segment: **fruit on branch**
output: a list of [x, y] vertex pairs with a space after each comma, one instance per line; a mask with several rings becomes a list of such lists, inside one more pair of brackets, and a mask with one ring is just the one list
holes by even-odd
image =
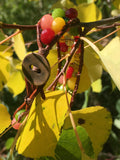
[[67, 80], [67, 84], [70, 89], [73, 90], [74, 90], [76, 79], [76, 77], [71, 77], [71, 78]]
[[24, 74], [26, 78], [29, 82], [30, 83], [36, 86], [40, 86], [45, 84], [47, 81], [50, 75], [50, 67], [49, 63], [46, 58], [43, 58], [45, 57], [37, 53], [31, 53], [27, 55], [24, 59], [22, 65], [22, 69]]
[[55, 34], [55, 33], [52, 29], [48, 28], [43, 30], [42, 29], [40, 40], [41, 38], [41, 42], [47, 45], [48, 44], [50, 44], [54, 38]]
[[52, 16], [54, 19], [58, 17], [65, 17], [65, 11], [64, 10], [60, 8], [57, 8], [53, 10], [52, 15]]
[[69, 8], [67, 11], [66, 9], [65, 16], [71, 19], [76, 18], [77, 18], [78, 14], [77, 10], [74, 8]]
[[40, 22], [40, 23], [42, 30], [46, 29], [51, 28], [51, 27], [53, 21], [53, 17], [49, 14], [44, 15], [41, 19]]
[[71, 78], [74, 71], [74, 68], [71, 66], [69, 66], [66, 73], [66, 79], [70, 79]]
[[65, 24], [65, 20], [63, 18], [59, 17], [58, 17], [54, 19], [52, 23], [52, 28], [53, 30], [56, 34], [61, 31], [63, 27]]
[[17, 122], [15, 118], [14, 117], [11, 123], [11, 125], [12, 125], [14, 129], [18, 130], [21, 124], [22, 123]]
[[[25, 109], [22, 109], [18, 111], [15, 115], [15, 118], [17, 122], [18, 120], [21, 124], [22, 123], [25, 117], [25, 115], [22, 117], [19, 116], [23, 115], [21, 114], [25, 112]], [[19, 120], [20, 120], [21, 121], [19, 121]]]
[[67, 52], [68, 51], [68, 47], [66, 43], [65, 42], [61, 42], [59, 43], [60, 47], [60, 51], [63, 52]]

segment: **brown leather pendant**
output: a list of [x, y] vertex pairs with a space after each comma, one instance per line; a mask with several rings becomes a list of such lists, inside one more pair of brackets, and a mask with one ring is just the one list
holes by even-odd
[[43, 57], [45, 56], [35, 53], [31, 53], [27, 55], [24, 59], [22, 65], [22, 69], [25, 76], [27, 80], [31, 83], [36, 86], [40, 86], [45, 84], [47, 81], [50, 75], [50, 66], [48, 61], [46, 61], [48, 60]]

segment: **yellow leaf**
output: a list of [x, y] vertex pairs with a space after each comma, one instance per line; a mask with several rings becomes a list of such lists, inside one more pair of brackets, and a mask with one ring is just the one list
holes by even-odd
[[23, 92], [25, 88], [25, 81], [23, 75], [24, 74], [20, 71], [18, 70], [14, 72], [13, 72], [9, 79], [7, 83], [7, 86], [14, 95], [15, 96]]
[[85, 65], [83, 65], [82, 71], [81, 75], [78, 89], [78, 93], [82, 93], [83, 92], [89, 88], [91, 84], [91, 82], [88, 71]]
[[3, 104], [0, 104], [0, 134], [7, 128], [8, 128], [11, 123], [10, 115], [7, 110], [7, 106], [6, 108]]
[[[44, 95], [46, 95], [46, 100], [44, 101], [41, 100], [39, 94], [37, 97], [34, 101], [30, 110], [30, 112], [25, 126], [21, 134], [18, 139], [16, 146], [16, 148], [19, 154], [21, 154], [27, 157], [35, 158], [39, 158], [43, 156], [50, 156], [54, 157], [54, 152], [57, 142], [59, 138], [60, 131], [64, 121], [65, 115], [65, 114], [67, 111], [67, 105], [65, 93], [62, 91], [55, 91], [51, 92], [48, 92]], [[68, 96], [70, 100], [70, 95], [68, 95]]]
[[79, 18], [81, 22], [90, 22], [102, 19], [102, 15], [100, 10], [99, 10], [95, 4], [96, 3], [89, 3], [91, 4], [85, 3], [81, 3], [83, 4], [79, 4], [77, 8], [78, 12], [78, 18]]
[[0, 45], [0, 56], [4, 57], [8, 57], [13, 55], [12, 49], [9, 49], [9, 46], [5, 45]]
[[13, 43], [14, 41], [13, 46], [15, 51], [17, 55], [20, 60], [23, 60], [26, 55], [26, 52], [25, 45], [23, 37], [21, 33], [18, 34], [13, 37]]
[[118, 88], [120, 91], [120, 71], [119, 73], [120, 67], [120, 51], [119, 53], [120, 49], [120, 37], [116, 36], [118, 37], [116, 37], [113, 39], [111, 41], [101, 52], [99, 55], [103, 64], [107, 71], [110, 75]]
[[[85, 128], [92, 142], [94, 150], [95, 155], [95, 159], [93, 160], [96, 160], [99, 153], [102, 149], [104, 143], [105, 143], [109, 136], [112, 124], [111, 114], [110, 113], [106, 108], [100, 106], [96, 106], [94, 107], [90, 107], [83, 109], [75, 111], [72, 111], [73, 116], [75, 121], [76, 126], [80, 125]], [[65, 129], [72, 128], [71, 123], [69, 116], [68, 114], [67, 116], [64, 123], [63, 129]], [[90, 158], [83, 154], [83, 159], [81, 160], [91, 160]]]
[[59, 0], [52, 6], [52, 10], [54, 8], [63, 8], [61, 9], [66, 8], [75, 8], [76, 7], [73, 2], [72, 2], [69, 0]]
[[56, 50], [50, 50], [49, 55], [48, 53], [47, 59], [49, 62], [51, 68], [52, 66], [50, 76], [48, 81], [45, 86], [45, 89], [52, 83], [55, 78], [57, 74], [57, 69], [58, 65], [56, 65], [53, 67], [52, 67], [58, 60], [57, 55], [58, 55]]
[[0, 56], [0, 90], [2, 90], [2, 89], [8, 80], [9, 78], [9, 68], [10, 64], [8, 60], [3, 57]]
[[77, 4], [84, 3], [92, 3], [97, 0], [76, 0]]
[[95, 82], [93, 82], [91, 86], [92, 86], [92, 91], [95, 92], [100, 93], [102, 89], [102, 84], [101, 79], [96, 80]]
[[83, 69], [81, 75], [79, 86], [78, 91], [78, 93], [84, 92], [85, 90], [89, 89], [90, 85], [95, 81], [101, 77], [102, 73], [102, 67], [100, 59], [97, 58], [99, 57], [97, 57], [95, 52], [91, 47], [87, 47], [86, 49], [85, 47], [84, 58], [84, 62]]
[[114, 2], [113, 3], [116, 8], [120, 9], [120, 1], [118, 0], [114, 0]]

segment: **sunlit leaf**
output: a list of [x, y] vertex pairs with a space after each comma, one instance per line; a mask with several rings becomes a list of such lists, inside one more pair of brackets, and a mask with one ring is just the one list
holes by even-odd
[[[73, 129], [68, 129], [66, 130], [62, 130], [62, 133], [59, 140], [57, 145], [56, 148], [55, 153], [56, 151], [56, 157], [59, 157], [59, 160], [81, 160], [82, 157], [81, 152], [82, 152], [79, 147], [78, 144], [75, 134]], [[84, 151], [88, 156], [93, 157], [94, 154], [91, 142], [89, 137], [86, 131], [83, 127], [79, 126], [77, 126], [77, 131], [81, 141], [82, 145], [84, 149]]]
[[69, 0], [59, 0], [51, 7], [54, 8], [75, 8], [76, 7], [73, 2], [72, 2]]
[[10, 46], [4, 45], [0, 45], [0, 56], [4, 57], [8, 57], [13, 55], [13, 53], [11, 48], [8, 47]]
[[26, 52], [24, 40], [22, 34], [23, 33], [20, 33], [16, 35], [13, 37], [13, 43], [14, 41], [13, 46], [15, 51], [20, 60], [23, 60], [26, 54]]
[[93, 92], [97, 92], [97, 93], [101, 92], [102, 88], [102, 84], [101, 79], [96, 80], [95, 82], [93, 82], [91, 86], [92, 86], [92, 90]]
[[91, 47], [87, 47], [86, 49], [85, 47], [84, 58], [84, 63], [82, 72], [79, 85], [78, 92], [79, 93], [80, 93], [88, 89], [92, 83], [101, 77], [102, 73], [102, 67], [100, 59], [97, 58], [95, 52]]
[[49, 62], [51, 68], [52, 66], [50, 76], [48, 81], [45, 86], [45, 89], [52, 83], [55, 78], [57, 74], [57, 69], [58, 65], [53, 66], [58, 60], [57, 55], [57, 51], [55, 50], [50, 50], [50, 51], [47, 57], [47, 58]]
[[92, 22], [93, 21], [100, 20], [102, 17], [101, 11], [99, 10], [95, 4], [96, 3], [89, 3], [91, 4], [83, 3], [77, 6], [79, 7], [77, 7], [78, 13], [78, 18], [79, 18], [81, 22]]
[[[44, 101], [41, 100], [39, 94], [37, 97], [34, 101], [31, 108], [28, 118], [27, 122], [21, 134], [18, 139], [16, 146], [16, 148], [18, 151], [18, 153], [23, 155], [27, 157], [38, 158], [42, 156], [50, 156], [54, 157], [54, 152], [57, 142], [58, 141], [61, 128], [64, 122], [65, 114], [67, 111], [67, 105], [65, 93], [62, 91], [52, 91], [54, 92], [49, 92], [45, 94], [46, 96], [46, 100]], [[68, 94], [68, 96], [70, 100], [70, 96]]]
[[114, 37], [116, 38], [113, 38], [109, 44], [103, 49], [99, 55], [103, 64], [105, 68], [112, 78], [118, 88], [119, 90], [120, 88], [120, 71], [119, 73], [120, 67], [120, 51], [119, 53], [120, 49], [120, 38], [118, 37]]
[[76, 0], [77, 4], [84, 3], [92, 3], [97, 0]]
[[[76, 124], [78, 126], [80, 125], [85, 128], [92, 142], [94, 150], [95, 156], [96, 157], [97, 157], [99, 153], [102, 149], [104, 143], [105, 143], [109, 136], [112, 124], [112, 121], [111, 116], [109, 111], [103, 107], [99, 106], [95, 106], [97, 107], [90, 107], [83, 109], [82, 109], [78, 111], [72, 111], [73, 116]], [[68, 114], [65, 120], [65, 122], [63, 128], [64, 129], [72, 128], [70, 119]], [[83, 158], [82, 160], [92, 160], [89, 157], [84, 154], [83, 155], [82, 154]], [[96, 158], [94, 159], [96, 160]]]
[[13, 72], [9, 79], [7, 83], [7, 86], [14, 95], [15, 96], [23, 92], [25, 88], [25, 81], [23, 75], [21, 71], [17, 70], [18, 71]]
[[7, 110], [7, 107], [2, 104], [0, 104], [0, 134], [7, 128], [8, 128], [11, 123], [10, 115]]
[[0, 56], [0, 67], [1, 65], [0, 70], [0, 90], [2, 90], [2, 89], [6, 83], [9, 78], [9, 68], [10, 64], [8, 60]]

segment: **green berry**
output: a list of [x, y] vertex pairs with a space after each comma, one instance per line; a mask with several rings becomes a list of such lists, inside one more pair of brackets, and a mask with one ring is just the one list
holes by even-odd
[[53, 10], [52, 15], [52, 16], [54, 19], [58, 17], [65, 17], [65, 11], [64, 10], [60, 8], [57, 8]]
[[[17, 122], [19, 118], [22, 113], [25, 112], [25, 109], [23, 109], [19, 111], [15, 114], [15, 118]], [[20, 122], [24, 122], [23, 121], [25, 117], [23, 116]]]

